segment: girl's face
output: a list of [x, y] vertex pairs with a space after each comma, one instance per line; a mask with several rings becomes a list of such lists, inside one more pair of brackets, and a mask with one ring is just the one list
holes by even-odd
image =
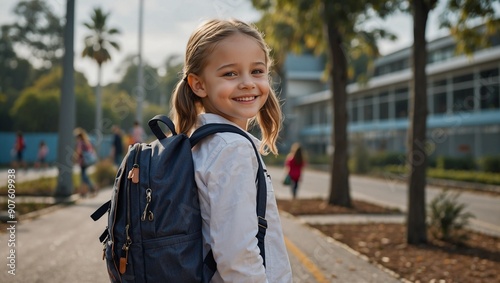
[[230, 36], [218, 43], [208, 57], [207, 64], [200, 75], [190, 74], [188, 78], [189, 85], [195, 94], [201, 98], [206, 112], [220, 115], [246, 130], [248, 119], [255, 117], [266, 101], [270, 91], [265, 53], [253, 37], [238, 33]]

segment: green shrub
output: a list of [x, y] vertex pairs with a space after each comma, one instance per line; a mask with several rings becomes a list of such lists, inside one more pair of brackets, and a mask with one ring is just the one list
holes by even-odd
[[108, 159], [105, 159], [100, 161], [96, 164], [94, 169], [93, 178], [99, 187], [104, 187], [108, 186], [113, 185], [116, 174], [116, 169], [113, 163]]
[[351, 165], [349, 169], [354, 173], [363, 174], [369, 173], [368, 172], [370, 168], [369, 159], [369, 154], [366, 148], [362, 142], [357, 142], [355, 145], [353, 153], [352, 160], [350, 161]]
[[329, 155], [325, 154], [323, 155], [314, 155], [307, 157], [307, 162], [310, 164], [317, 164], [326, 165], [330, 164], [331, 159]]
[[[57, 185], [57, 181], [56, 177], [42, 177], [36, 180], [31, 180], [23, 182], [17, 183], [15, 188], [17, 196], [25, 195], [42, 196], [51, 196], [53, 193]], [[0, 189], [0, 195], [6, 195], [8, 190], [7, 186], [2, 186]]]
[[467, 182], [478, 183], [493, 185], [500, 185], [500, 175], [495, 173], [479, 172], [474, 171], [452, 170], [430, 169], [427, 172], [427, 176], [432, 178], [447, 179], [451, 180]]
[[263, 159], [265, 164], [269, 166], [283, 166], [285, 161], [286, 156], [286, 152], [285, 154], [280, 153], [278, 156], [272, 155], [274, 154], [269, 154], [265, 156], [262, 156]]
[[[426, 176], [430, 178], [443, 179], [459, 181], [477, 183], [493, 185], [500, 185], [500, 174], [495, 173], [483, 172], [470, 171], [458, 170], [445, 170], [433, 168], [427, 168], [427, 172]], [[394, 174], [403, 175], [408, 173], [408, 169], [404, 166], [391, 165], [383, 167], [382, 171]]]
[[467, 235], [464, 229], [468, 223], [470, 218], [475, 216], [469, 212], [465, 212], [465, 204], [457, 202], [457, 200], [459, 193], [450, 194], [446, 191], [443, 191], [432, 200], [428, 207], [429, 219], [429, 230], [434, 237], [448, 242], [460, 243], [467, 239]]
[[376, 153], [370, 156], [369, 159], [370, 166], [377, 167], [389, 165], [403, 165], [405, 162], [405, 155], [404, 153], [392, 152], [379, 152], [381, 153]]
[[438, 169], [453, 170], [475, 170], [476, 168], [476, 164], [473, 158], [471, 157], [457, 157], [439, 156], [436, 161], [436, 166]]
[[481, 170], [485, 172], [489, 172], [500, 173], [500, 156], [489, 156], [487, 157], [483, 157], [480, 161], [480, 166]]
[[427, 159], [427, 166], [431, 168], [436, 168], [437, 166], [437, 162], [436, 158], [432, 156], [428, 156]]

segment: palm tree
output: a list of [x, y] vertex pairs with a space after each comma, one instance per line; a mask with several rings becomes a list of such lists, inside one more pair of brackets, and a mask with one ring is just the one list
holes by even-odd
[[[120, 48], [119, 44], [112, 38], [121, 32], [115, 28], [110, 28], [106, 25], [109, 13], [105, 13], [99, 8], [94, 8], [93, 13], [91, 16], [91, 21], [83, 23], [92, 33], [84, 38], [84, 44], [85, 46], [82, 52], [82, 57], [88, 57], [96, 61], [98, 65], [98, 80], [96, 88], [96, 113], [95, 130], [97, 135], [102, 135], [102, 131], [101, 127], [102, 121], [101, 92], [102, 64], [111, 59], [109, 51], [112, 48], [119, 50]], [[96, 147], [99, 148], [100, 141], [98, 139]]]

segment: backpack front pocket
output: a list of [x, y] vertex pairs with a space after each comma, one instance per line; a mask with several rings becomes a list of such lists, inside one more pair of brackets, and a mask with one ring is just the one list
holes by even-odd
[[[203, 265], [202, 236], [201, 230], [195, 233], [186, 235], [178, 235], [162, 237], [151, 240], [147, 240], [143, 242], [144, 253], [145, 275], [147, 282], [201, 282], [201, 277]], [[193, 273], [194, 269], [197, 272]]]

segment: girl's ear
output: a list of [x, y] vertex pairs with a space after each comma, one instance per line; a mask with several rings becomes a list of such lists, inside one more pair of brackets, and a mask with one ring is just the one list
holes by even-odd
[[202, 80], [198, 75], [190, 73], [187, 78], [187, 82], [191, 88], [194, 93], [199, 97], [202, 98], [207, 96], [204, 84]]

